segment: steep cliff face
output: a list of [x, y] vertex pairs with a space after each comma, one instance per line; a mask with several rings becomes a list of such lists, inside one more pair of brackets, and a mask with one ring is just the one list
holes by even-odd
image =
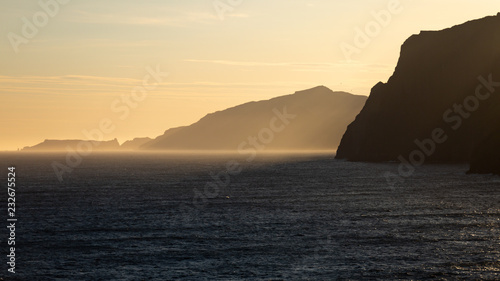
[[469, 173], [490, 174], [495, 174], [500, 175], [500, 132], [497, 132], [486, 138], [482, 142], [478, 144], [474, 150], [471, 160]]
[[402, 45], [400, 57], [394, 73], [387, 83], [379, 83], [373, 87], [370, 95], [364, 107], [353, 123], [348, 126], [337, 152], [337, 158], [355, 161], [391, 161], [409, 157], [413, 151], [421, 151], [427, 161], [468, 161], [472, 156], [475, 147], [493, 132], [500, 130], [500, 70], [500, 14], [471, 22], [440, 31], [425, 31], [411, 37]]
[[366, 96], [358, 96], [343, 92], [334, 92], [323, 86], [297, 92], [294, 94], [257, 102], [251, 102], [221, 111], [209, 114], [197, 122], [189, 126], [167, 130], [165, 134], [142, 146], [143, 149], [152, 150], [226, 150], [239, 151], [251, 149], [284, 150], [335, 150], [340, 142], [341, 137], [347, 126], [361, 109], [366, 100]]

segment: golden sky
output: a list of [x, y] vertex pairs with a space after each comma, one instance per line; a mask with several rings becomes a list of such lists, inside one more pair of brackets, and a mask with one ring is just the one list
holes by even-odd
[[[112, 120], [113, 130], [103, 135], [105, 139], [117, 138], [120, 142], [137, 137], [156, 137], [169, 128], [193, 123], [208, 113], [249, 101], [266, 99], [321, 85], [333, 90], [368, 95], [371, 87], [379, 81], [387, 81], [394, 69], [401, 45], [406, 38], [423, 30], [437, 30], [500, 12], [500, 0], [359, 0], [355, 1], [325, 0], [145, 0], [141, 1], [123, 0], [48, 0], [34, 1], [0, 1], [0, 98], [0, 150], [11, 150], [38, 143], [46, 139], [86, 139], [84, 132], [97, 129], [102, 120]], [[346, 48], [354, 52], [346, 56]]]

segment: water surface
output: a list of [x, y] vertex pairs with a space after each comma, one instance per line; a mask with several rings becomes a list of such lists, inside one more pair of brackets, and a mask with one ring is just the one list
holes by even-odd
[[[0, 155], [1, 181], [6, 182], [7, 167], [15, 164], [17, 180], [17, 252], [16, 277], [20, 280], [331, 280], [359, 279], [412, 280], [498, 279], [500, 275], [500, 237], [499, 233], [500, 209], [500, 177], [485, 175], [466, 175], [467, 165], [432, 165], [420, 167], [414, 175], [396, 187], [389, 186], [382, 174], [387, 171], [396, 171], [397, 164], [353, 163], [335, 160], [329, 155], [295, 155], [291, 157], [260, 156], [249, 163], [244, 156], [226, 155], [120, 154], [93, 154], [84, 158], [81, 164], [59, 182], [51, 166], [52, 161], [64, 162], [65, 154], [26, 154], [4, 153]], [[241, 172], [236, 174], [226, 167], [231, 160], [240, 163]], [[4, 262], [5, 268], [0, 276], [12, 278]]]

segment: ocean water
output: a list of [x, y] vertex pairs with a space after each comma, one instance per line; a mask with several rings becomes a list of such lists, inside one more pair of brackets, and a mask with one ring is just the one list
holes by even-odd
[[[4, 153], [0, 156], [1, 179], [5, 190], [2, 195], [4, 222], [0, 247], [4, 261], [0, 276], [5, 280], [461, 280], [500, 280], [500, 177], [488, 175], [466, 175], [467, 165], [428, 165], [419, 167], [413, 175], [394, 187], [389, 186], [383, 176], [384, 172], [397, 170], [397, 164], [352, 163], [334, 160], [332, 155], [259, 156], [252, 161], [237, 155], [115, 154], [91, 154], [60, 182], [51, 167], [54, 160], [65, 164], [65, 154], [30, 154]], [[7, 168], [11, 164], [16, 166], [16, 274], [7, 273], [7, 256]]]

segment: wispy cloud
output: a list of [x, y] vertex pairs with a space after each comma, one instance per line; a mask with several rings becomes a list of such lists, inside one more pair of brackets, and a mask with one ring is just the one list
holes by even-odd
[[317, 66], [330, 67], [334, 65], [336, 64], [324, 63], [308, 63], [286, 62], [256, 62], [240, 61], [218, 60], [208, 60], [190, 59], [184, 60], [188, 62], [208, 63], [225, 65], [240, 66]]
[[219, 60], [209, 60], [191, 59], [187, 59], [186, 62], [201, 63], [220, 64], [218, 65], [237, 66], [260, 67], [290, 67], [292, 71], [323, 71], [331, 69], [346, 68], [387, 68], [388, 66], [383, 65], [367, 64], [359, 62], [353, 61], [341, 61], [334, 63], [314, 63], [292, 62], [259, 62], [241, 61]]
[[[159, 13], [156, 10], [155, 14], [137, 15], [137, 13], [131, 14], [126, 12], [120, 13], [111, 13], [89, 12], [81, 10], [76, 11], [69, 17], [66, 20], [70, 22], [93, 24], [131, 25], [146, 26], [162, 26], [181, 27], [191, 23], [218, 23], [220, 20], [215, 13], [207, 12], [191, 12], [172, 10], [168, 10], [163, 13]], [[228, 17], [237, 18], [245, 18], [249, 17], [247, 14], [237, 13], [228, 15]]]
[[5, 85], [10, 83], [31, 84], [47, 83], [51, 84], [55, 83], [60, 84], [69, 84], [73, 85], [83, 83], [87, 85], [90, 83], [91, 85], [95, 83], [104, 84], [112, 84], [123, 83], [127, 84], [140, 82], [141, 80], [137, 79], [116, 77], [84, 76], [86, 75], [73, 75], [51, 76], [0, 76], [0, 85]]
[[[18, 95], [28, 96], [32, 95], [41, 96], [58, 96], [60, 95], [68, 97], [75, 96], [100, 96], [100, 97], [120, 95], [124, 93], [129, 93], [132, 88], [142, 84], [142, 80], [129, 78], [89, 76], [79, 75], [49, 76], [0, 76], [0, 96], [12, 97]], [[155, 92], [149, 93], [153, 96], [164, 97], [208, 96], [207, 95], [213, 96], [218, 93], [222, 94], [228, 91], [228, 89], [236, 90], [247, 89], [263, 89], [278, 88], [294, 86], [298, 88], [310, 86], [308, 83], [282, 81], [251, 83], [249, 82], [224, 82], [202, 81], [189, 81], [187, 82], [166, 82], [159, 86]]]
[[105, 24], [128, 25], [156, 25], [177, 26], [181, 23], [178, 18], [168, 17], [167, 16], [161, 17], [149, 17], [133, 15], [129, 15], [113, 13], [92, 13], [85, 11], [79, 10], [72, 14], [72, 16], [67, 18], [67, 21], [79, 23], [94, 24]]
[[128, 78], [110, 77], [87, 76], [79, 75], [65, 75], [63, 76], [0, 76], [0, 96], [3, 94], [8, 95], [14, 93], [20, 94], [41, 95], [58, 95], [62, 94], [77, 95], [81, 94], [90, 95], [105, 95], [114, 94], [131, 89], [135, 85], [140, 84], [142, 80]]

